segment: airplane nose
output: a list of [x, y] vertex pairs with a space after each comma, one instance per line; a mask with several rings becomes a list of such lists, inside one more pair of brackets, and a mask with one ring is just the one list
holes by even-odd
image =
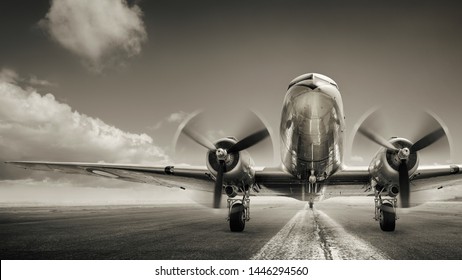
[[335, 82], [335, 81], [328, 77], [324, 75], [316, 73], [307, 73], [309, 74], [304, 74], [297, 77], [290, 82], [289, 85], [288, 89], [297, 84], [308, 81], [312, 81], [314, 86], [319, 86], [318, 82], [319, 83], [324, 84], [328, 84], [332, 85], [338, 89], [338, 85]]
[[[298, 115], [308, 119], [323, 119], [327, 115], [332, 112], [333, 107], [334, 109], [335, 102], [332, 97], [320, 91], [315, 90], [308, 87], [304, 92], [296, 97], [294, 101], [295, 113]], [[315, 85], [312, 86], [315, 87]]]

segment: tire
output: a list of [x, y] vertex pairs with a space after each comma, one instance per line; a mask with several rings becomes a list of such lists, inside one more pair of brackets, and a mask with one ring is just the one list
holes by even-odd
[[313, 209], [313, 205], [314, 203], [313, 202], [309, 202], [309, 208], [312, 209]]
[[245, 210], [243, 205], [239, 203], [237, 203], [232, 206], [231, 210], [229, 223], [230, 229], [233, 232], [241, 232], [244, 230], [245, 226]]
[[[380, 213], [380, 218], [379, 222], [381, 230], [384, 231], [393, 231], [395, 230], [396, 218], [396, 214], [397, 213], [384, 211], [381, 208]], [[391, 207], [393, 206], [389, 203], [384, 203], [383, 205], [386, 206]]]

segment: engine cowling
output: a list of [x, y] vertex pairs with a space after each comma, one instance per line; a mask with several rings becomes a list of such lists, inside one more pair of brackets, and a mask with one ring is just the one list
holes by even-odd
[[388, 189], [388, 195], [391, 197], [396, 197], [399, 193], [399, 187], [395, 185], [391, 186], [389, 186]]
[[[238, 153], [226, 155], [225, 164], [225, 171], [223, 175], [223, 180], [226, 185], [232, 185], [240, 187], [246, 186], [250, 186], [254, 183], [255, 173], [253, 168], [254, 164], [248, 152], [244, 150]], [[216, 177], [219, 166], [219, 163], [217, 155], [215, 151], [207, 151], [206, 160], [207, 167], [212, 174]], [[238, 141], [232, 137], [228, 137], [218, 140], [215, 144], [216, 148], [226, 150], [233, 146]]]
[[[372, 180], [376, 183], [376, 187], [379, 191], [383, 188], [387, 188], [388, 194], [393, 197], [399, 193], [399, 168], [402, 158], [401, 154], [404, 148], [410, 148], [413, 143], [406, 139], [402, 138], [393, 138], [389, 141], [399, 150], [393, 151], [385, 148], [381, 148], [370, 163], [369, 170]], [[407, 163], [409, 176], [411, 176], [417, 169], [419, 161], [418, 155], [415, 151], [407, 156]]]
[[237, 186], [233, 185], [229, 185], [225, 187], [225, 192], [228, 196], [228, 197], [232, 198], [236, 196], [239, 192], [239, 188]]

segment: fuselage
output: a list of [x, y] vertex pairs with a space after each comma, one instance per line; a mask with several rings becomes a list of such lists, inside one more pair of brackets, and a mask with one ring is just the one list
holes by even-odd
[[283, 105], [280, 128], [281, 146], [281, 156], [283, 168], [290, 173], [300, 179], [308, 180], [312, 183], [317, 182], [322, 182], [339, 169], [342, 164], [345, 124], [342, 99], [337, 84], [331, 79], [321, 74], [305, 74], [294, 79], [290, 84], [285, 97]]

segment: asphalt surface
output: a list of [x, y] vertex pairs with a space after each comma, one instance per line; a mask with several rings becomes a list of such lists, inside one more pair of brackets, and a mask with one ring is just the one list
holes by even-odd
[[373, 198], [331, 198], [316, 205], [313, 210], [307, 208], [305, 203], [284, 198], [276, 199], [260, 198], [252, 200], [251, 221], [247, 223], [245, 231], [240, 233], [229, 232], [225, 209], [210, 209], [199, 205], [123, 206], [26, 207], [10, 207], [0, 208], [0, 259], [400, 259], [462, 259], [462, 201], [428, 203], [411, 209], [400, 210], [396, 230], [392, 232], [382, 232], [373, 217]]

